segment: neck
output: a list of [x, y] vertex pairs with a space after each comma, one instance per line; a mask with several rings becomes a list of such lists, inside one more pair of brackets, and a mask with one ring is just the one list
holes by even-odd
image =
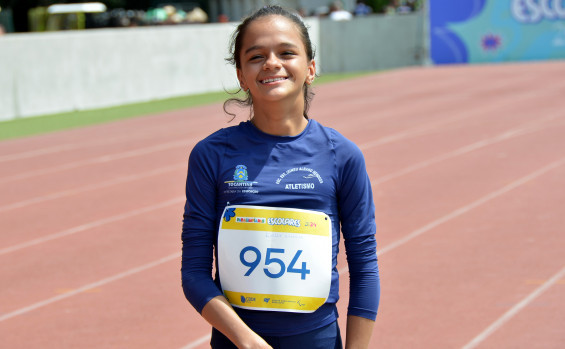
[[308, 121], [303, 115], [304, 105], [293, 106], [289, 108], [285, 107], [281, 104], [274, 105], [270, 104], [268, 109], [262, 108], [258, 105], [254, 105], [254, 115], [251, 121], [258, 129], [265, 133], [277, 136], [295, 136], [301, 133], [306, 128]]

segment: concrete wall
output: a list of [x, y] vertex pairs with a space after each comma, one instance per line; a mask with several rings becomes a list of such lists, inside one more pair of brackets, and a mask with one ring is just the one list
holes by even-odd
[[319, 55], [322, 59], [321, 67], [324, 72], [343, 72], [388, 69], [422, 64], [424, 52], [423, 14], [419, 13], [404, 15], [375, 15], [367, 17], [361, 17], [354, 20], [337, 22], [326, 19], [320, 21], [320, 29], [321, 34], [320, 42]]
[[[334, 0], [209, 0], [208, 2], [210, 18], [214, 21], [217, 21], [218, 15], [222, 14], [227, 15], [230, 20], [237, 21], [248, 15], [252, 12], [267, 4], [273, 5], [277, 4], [288, 9], [301, 9], [305, 10], [307, 14], [310, 14], [320, 7], [329, 7], [329, 4]], [[355, 9], [356, 0], [341, 0], [344, 9], [351, 12]]]
[[127, 29], [108, 29], [77, 32], [64, 32], [33, 34], [19, 34], [7, 35], [0, 38], [0, 120], [59, 112], [96, 108], [218, 90], [233, 87], [236, 82], [233, 69], [225, 64], [229, 36], [233, 29], [233, 24], [213, 24], [200, 26], [158, 27]]
[[[225, 63], [229, 39], [235, 23], [185, 26], [152, 27], [125, 29], [111, 29], [33, 34], [11, 34], [0, 37], [0, 120], [62, 112], [97, 108], [235, 88], [237, 83], [233, 67]], [[414, 53], [418, 48], [418, 16], [373, 16], [348, 22], [334, 22], [312, 18], [307, 19], [313, 43], [317, 50], [317, 64], [321, 72], [330, 72], [384, 69], [417, 64]]]

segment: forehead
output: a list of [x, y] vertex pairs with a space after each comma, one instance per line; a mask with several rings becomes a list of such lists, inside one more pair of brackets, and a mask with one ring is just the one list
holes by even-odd
[[280, 15], [270, 15], [270, 16], [259, 18], [249, 24], [244, 34], [242, 42], [242, 47], [248, 47], [257, 44], [258, 41], [263, 41], [266, 43], [274, 44], [273, 40], [278, 41], [282, 41], [298, 45], [303, 42], [302, 36], [297, 24], [292, 21], [292, 20]]

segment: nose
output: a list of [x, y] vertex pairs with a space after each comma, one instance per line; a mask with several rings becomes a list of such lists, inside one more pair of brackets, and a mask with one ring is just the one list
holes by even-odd
[[279, 58], [275, 53], [270, 53], [266, 58], [263, 67], [264, 70], [269, 70], [276, 69], [281, 67], [281, 62]]

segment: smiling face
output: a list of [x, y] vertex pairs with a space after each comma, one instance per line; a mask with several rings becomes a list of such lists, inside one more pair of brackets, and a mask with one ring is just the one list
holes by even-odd
[[304, 104], [304, 83], [310, 84], [315, 76], [315, 64], [313, 60], [308, 58], [302, 37], [295, 23], [284, 17], [277, 14], [257, 19], [247, 27], [242, 42], [240, 54], [240, 66], [237, 70], [237, 75], [242, 89], [248, 90], [252, 97], [254, 105], [266, 102], [282, 102]]

